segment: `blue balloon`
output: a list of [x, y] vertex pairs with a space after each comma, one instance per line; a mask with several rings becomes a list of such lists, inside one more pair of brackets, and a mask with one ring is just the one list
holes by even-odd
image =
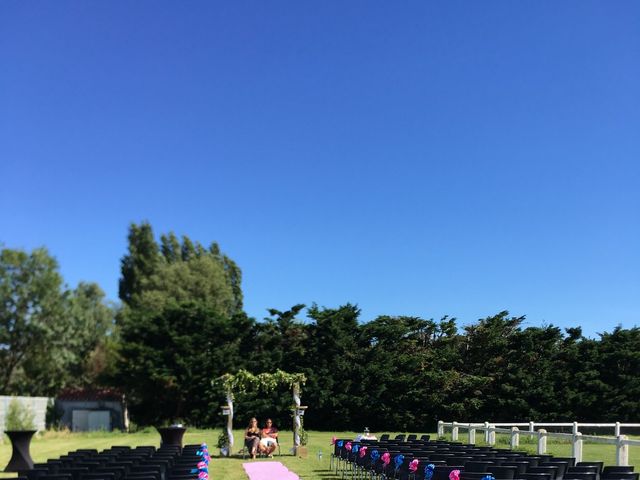
[[434, 464], [428, 464], [425, 468], [424, 473], [425, 471], [425, 480], [431, 480], [432, 477], [434, 472], [435, 466]]
[[395, 469], [397, 470], [400, 468], [404, 461], [404, 456], [401, 454], [400, 454], [396, 456], [394, 460], [395, 464]]

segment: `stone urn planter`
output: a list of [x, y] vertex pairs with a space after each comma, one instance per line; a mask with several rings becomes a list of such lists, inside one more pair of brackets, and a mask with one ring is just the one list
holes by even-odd
[[161, 436], [161, 446], [178, 446], [182, 449], [182, 443], [184, 434], [187, 428], [180, 426], [172, 426], [168, 427], [156, 427]]
[[36, 430], [14, 430], [12, 431], [5, 431], [11, 442], [12, 446], [12, 456], [4, 471], [7, 472], [16, 472], [33, 469], [34, 464], [29, 451], [31, 441], [33, 436], [36, 432]]

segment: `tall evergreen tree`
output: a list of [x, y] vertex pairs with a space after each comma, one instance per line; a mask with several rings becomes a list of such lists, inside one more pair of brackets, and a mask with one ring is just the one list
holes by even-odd
[[168, 306], [159, 313], [140, 310], [129, 312], [121, 327], [122, 344], [118, 383], [126, 388], [131, 405], [132, 417], [140, 424], [159, 424], [165, 421], [179, 419], [195, 426], [211, 425], [218, 421], [218, 400], [223, 393], [212, 388], [211, 380], [227, 372], [236, 370], [245, 366], [245, 354], [250, 348], [247, 342], [254, 322], [243, 314], [239, 314], [230, 319], [221, 315], [214, 309], [202, 303], [189, 302]]
[[305, 388], [307, 401], [315, 410], [310, 416], [310, 425], [321, 425], [325, 428], [344, 428], [343, 425], [353, 425], [353, 414], [359, 406], [357, 395], [352, 394], [357, 390], [356, 379], [360, 375], [354, 375], [354, 370], [359, 364], [360, 360], [357, 348], [359, 310], [356, 305], [347, 304], [336, 309], [320, 308], [315, 304], [307, 311], [312, 323], [308, 326], [307, 355], [304, 371], [307, 375], [308, 381]]
[[604, 391], [599, 403], [600, 417], [606, 421], [614, 421], [629, 422], [640, 417], [640, 406], [637, 400], [640, 396], [640, 328], [636, 327], [627, 330], [617, 326], [612, 332], [600, 334], [600, 340], [597, 344], [597, 356], [600, 375], [599, 379]]
[[143, 222], [139, 225], [131, 223], [128, 236], [128, 253], [121, 259], [121, 277], [119, 283], [119, 297], [127, 306], [134, 306], [135, 295], [140, 293], [144, 290], [145, 280], [155, 274], [159, 267], [161, 260], [158, 247], [154, 237], [151, 225], [147, 222]]
[[161, 252], [164, 258], [167, 263], [175, 263], [181, 259], [181, 246], [179, 240], [173, 232], [171, 232], [167, 235], [165, 234], [161, 235]]
[[185, 235], [180, 243], [173, 231], [160, 237], [160, 246], [156, 243], [151, 225], [147, 221], [138, 225], [134, 224], [130, 226], [128, 238], [128, 252], [121, 260], [120, 298], [130, 308], [150, 309], [158, 313], [171, 302], [198, 301], [210, 305], [224, 315], [233, 315], [242, 311], [241, 272], [237, 265], [228, 257], [220, 252], [219, 247], [207, 250], [199, 243], [195, 243]]

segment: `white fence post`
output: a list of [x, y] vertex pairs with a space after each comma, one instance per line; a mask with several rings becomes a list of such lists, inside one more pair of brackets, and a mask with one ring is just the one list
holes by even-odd
[[576, 462], [582, 462], [582, 448], [583, 444], [582, 437], [582, 432], [578, 432], [573, 435], [572, 442], [572, 451], [571, 456], [575, 458]]
[[516, 450], [519, 446], [519, 428], [517, 427], [512, 427], [511, 432], [511, 437], [510, 442], [511, 450]]
[[[475, 444], [477, 431], [484, 431], [484, 444], [491, 446], [496, 446], [496, 433], [506, 433], [510, 435], [509, 441], [511, 450], [517, 449], [520, 445], [520, 433], [527, 434], [537, 439], [537, 453], [541, 455], [547, 453], [548, 438], [559, 438], [571, 441], [571, 456], [578, 462], [583, 461], [584, 441], [589, 441], [616, 446], [616, 463], [621, 466], [628, 466], [630, 446], [640, 446], [640, 440], [630, 439], [626, 436], [621, 434], [612, 437], [593, 435], [584, 435], [579, 431], [580, 427], [607, 428], [615, 427], [615, 432], [620, 434], [622, 427], [640, 427], [640, 423], [635, 424], [618, 422], [612, 423], [580, 423], [576, 422], [566, 423], [561, 422], [555, 423], [536, 423], [532, 421], [524, 423], [491, 423], [487, 420], [483, 423], [463, 423], [438, 421], [438, 437], [444, 438], [446, 428], [451, 428], [451, 441], [459, 441], [460, 435], [460, 428], [467, 429], [469, 444]], [[544, 428], [539, 427], [571, 427], [571, 433], [549, 432]], [[230, 399], [231, 414], [233, 416], [233, 405]], [[528, 427], [528, 431], [519, 429]]]
[[544, 429], [539, 429], [538, 432], [537, 453], [540, 454], [545, 454], [547, 449], [547, 431]]
[[620, 422], [615, 422], [614, 432], [614, 436], [619, 437], [621, 434], [621, 427]]
[[620, 466], [628, 466], [628, 444], [623, 442], [628, 439], [626, 435], [620, 435], [617, 437], [616, 450], [616, 464]]

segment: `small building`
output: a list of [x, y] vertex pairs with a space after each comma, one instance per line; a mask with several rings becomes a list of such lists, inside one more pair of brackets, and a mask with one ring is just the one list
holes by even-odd
[[119, 430], [128, 430], [128, 417], [124, 394], [116, 389], [65, 389], [59, 393], [55, 401], [55, 408], [59, 421], [60, 426], [66, 427], [75, 432], [102, 430], [106, 431]]

